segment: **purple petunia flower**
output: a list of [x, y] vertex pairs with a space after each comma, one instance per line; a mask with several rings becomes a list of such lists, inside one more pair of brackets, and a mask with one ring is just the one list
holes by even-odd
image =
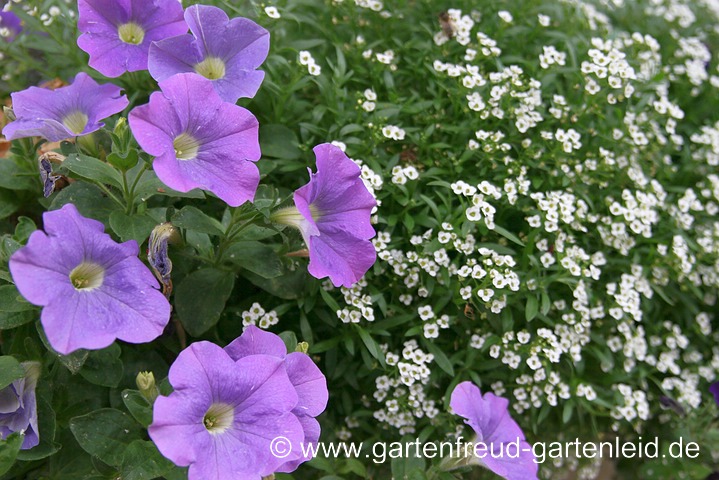
[[148, 104], [133, 109], [129, 116], [129, 123], [133, 134], [142, 148], [148, 153], [155, 156], [153, 167], [159, 179], [171, 188], [183, 192], [196, 188], [209, 190], [231, 206], [238, 206], [253, 198], [259, 182], [259, 171], [254, 164], [261, 156], [258, 136], [259, 126], [257, 119], [246, 109], [223, 101], [214, 90], [210, 81], [196, 74], [179, 74], [159, 83], [162, 92], [153, 93]]
[[[531, 446], [525, 439], [524, 433], [508, 412], [508, 400], [490, 393], [483, 395], [478, 387], [470, 382], [466, 381], [457, 385], [451, 395], [450, 405], [455, 414], [465, 418], [465, 422], [476, 432], [475, 446], [481, 442], [484, 448], [474, 450], [485, 458], [473, 457], [470, 462], [487, 468], [508, 480], [537, 480], [538, 467]], [[514, 448], [510, 444], [518, 445], [518, 449]]]
[[29, 302], [43, 307], [41, 321], [50, 345], [61, 354], [68, 354], [77, 349], [100, 349], [108, 346], [116, 339], [134, 343], [150, 342], [161, 334], [170, 317], [170, 306], [166, 298], [157, 289], [159, 285], [150, 270], [137, 257], [140, 249], [134, 240], [119, 244], [105, 234], [103, 223], [81, 216], [74, 205], [68, 203], [59, 210], [43, 213], [44, 232], [39, 230], [32, 233], [26, 246], [16, 251], [9, 260], [10, 271], [19, 291]]
[[375, 200], [360, 178], [360, 168], [337, 147], [331, 144], [321, 144], [314, 148], [317, 161], [317, 173], [310, 172], [310, 182], [294, 192], [295, 206], [273, 212], [272, 219], [276, 222], [293, 226], [299, 229], [309, 250], [310, 261], [308, 271], [317, 278], [329, 277], [334, 285], [348, 287], [357, 282], [376, 261], [376, 251], [370, 240], [376, 233], [370, 222], [371, 211], [377, 205]]
[[22, 21], [16, 14], [11, 11], [0, 11], [0, 38], [2, 38], [8, 42], [12, 42], [23, 29], [22, 25]]
[[[325, 410], [328, 399], [328, 392], [325, 377], [308, 355], [300, 352], [287, 353], [285, 345], [279, 336], [251, 325], [246, 328], [243, 334], [224, 349], [234, 361], [252, 355], [268, 355], [283, 359], [288, 376], [298, 395], [298, 402], [292, 411], [301, 424], [304, 432], [303, 445], [317, 444], [320, 434], [320, 426], [315, 417], [319, 415]], [[311, 459], [311, 455], [295, 460], [289, 461], [276, 468], [276, 472], [292, 472], [302, 463]]]
[[713, 395], [718, 406], [719, 404], [719, 382], [716, 382], [711, 384], [709, 390]]
[[40, 136], [50, 141], [58, 141], [71, 137], [86, 135], [103, 127], [102, 120], [123, 110], [129, 103], [126, 96], [120, 94], [120, 88], [111, 84], [100, 85], [83, 72], [77, 74], [71, 85], [53, 90], [35, 87], [11, 94], [13, 109], [16, 120], [6, 125], [2, 133], [10, 140], [26, 137]]
[[264, 72], [256, 70], [267, 57], [269, 50], [269, 32], [254, 22], [246, 18], [235, 18], [231, 20], [223, 10], [217, 7], [202, 5], [192, 5], [185, 10], [185, 19], [192, 33], [169, 38], [152, 44], [149, 54], [149, 72], [159, 82], [179, 73], [195, 72], [213, 81], [213, 85], [223, 100], [234, 104], [240, 97], [254, 97], [264, 78]]
[[226, 480], [234, 479], [257, 480], [274, 472], [277, 467], [288, 459], [293, 460], [299, 455], [292, 452], [286, 459], [275, 458], [271, 447], [274, 439], [280, 437], [290, 445], [298, 448], [303, 436], [302, 426], [291, 412], [297, 403], [298, 395], [289, 378], [282, 359], [267, 354], [248, 355], [235, 361], [219, 346], [204, 341], [193, 344], [181, 353], [170, 368], [169, 379], [175, 391], [167, 397], [158, 396], [153, 408], [153, 422], [148, 429], [150, 436], [162, 454], [180, 466], [189, 466], [189, 480]]
[[82, 33], [77, 42], [79, 47], [90, 55], [89, 65], [101, 73], [109, 77], [116, 77], [127, 71], [147, 70], [148, 64], [148, 52], [152, 42], [187, 33], [187, 25], [184, 20], [182, 5], [176, 0], [78, 0], [78, 28]]
[[26, 372], [24, 377], [14, 381], [0, 391], [0, 439], [4, 439], [14, 432], [23, 432], [24, 438], [21, 449], [29, 449], [39, 444], [39, 436], [35, 388], [40, 374], [41, 367], [39, 362], [24, 362], [20, 364]]

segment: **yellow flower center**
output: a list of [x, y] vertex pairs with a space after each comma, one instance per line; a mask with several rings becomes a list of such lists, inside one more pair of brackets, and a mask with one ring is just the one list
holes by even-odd
[[200, 144], [194, 137], [186, 133], [182, 133], [174, 139], [173, 144], [175, 152], [176, 158], [182, 160], [187, 160], [194, 159], [197, 155], [199, 150]]
[[145, 32], [141, 26], [134, 22], [130, 22], [123, 24], [118, 27], [118, 35], [121, 40], [125, 43], [136, 45], [140, 44], [144, 41]]
[[85, 113], [78, 111], [74, 111], [69, 114], [63, 118], [62, 122], [65, 127], [69, 130], [77, 135], [82, 134], [88, 122], [88, 117]]
[[224, 61], [222, 59], [215, 57], [207, 57], [201, 62], [195, 65], [195, 71], [199, 74], [211, 80], [221, 79], [225, 76], [226, 68]]
[[203, 419], [204, 426], [210, 434], [220, 434], [224, 432], [232, 425], [234, 418], [234, 407], [228, 404], [222, 403], [215, 403], [210, 406]]
[[[297, 208], [293, 206], [293, 207], [282, 208], [277, 210], [270, 215], [270, 220], [277, 223], [298, 228], [307, 220]], [[315, 205], [310, 204], [309, 207], [312, 218], [315, 222], [319, 220], [321, 216], [320, 212]]]
[[103, 285], [105, 269], [101, 266], [93, 262], [84, 262], [81, 263], [70, 272], [69, 277], [75, 289], [79, 291], [91, 291]]

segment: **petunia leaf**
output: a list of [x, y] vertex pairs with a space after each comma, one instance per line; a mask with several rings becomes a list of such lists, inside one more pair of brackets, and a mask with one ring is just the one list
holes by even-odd
[[133, 441], [142, 439], [142, 431], [139, 424], [130, 416], [118, 410], [106, 408], [94, 411], [83, 416], [75, 417], [70, 420], [70, 429], [81, 447], [90, 454], [96, 456], [101, 460], [109, 465], [118, 466], [122, 464], [125, 451]]
[[0, 287], [0, 312], [21, 312], [34, 309], [35, 307], [24, 299], [20, 294], [14, 285], [4, 285]]
[[266, 279], [277, 277], [283, 275], [283, 265], [281, 260], [275, 251], [269, 246], [256, 242], [243, 242], [234, 243], [227, 251], [223, 257], [223, 259], [227, 260]]
[[171, 220], [172, 224], [177, 227], [207, 234], [220, 236], [224, 234], [224, 226], [217, 220], [207, 215], [195, 207], [187, 206], [174, 214]]
[[174, 464], [161, 455], [154, 443], [149, 441], [135, 440], [125, 450], [120, 470], [122, 480], [150, 480], [162, 476], [174, 467]]
[[177, 287], [175, 293], [175, 304], [179, 318], [189, 334], [196, 337], [204, 333], [217, 323], [234, 286], [234, 273], [208, 268], [195, 271], [184, 278]]
[[0, 389], [4, 388], [9, 385], [14, 381], [25, 376], [25, 371], [18, 361], [13, 356], [0, 356]]
[[122, 188], [123, 183], [120, 173], [108, 164], [96, 158], [81, 154], [74, 154], [67, 157], [62, 164], [64, 168], [81, 177], [104, 184], [112, 185], [118, 188]]
[[133, 417], [142, 425], [146, 428], [152, 423], [152, 407], [141, 393], [137, 390], [126, 389], [122, 392], [121, 396], [124, 404]]
[[156, 225], [156, 221], [148, 215], [127, 215], [124, 211], [117, 210], [110, 215], [109, 222], [112, 229], [120, 238], [124, 242], [130, 240], [136, 240], [141, 246], [149, 236], [152, 230]]
[[294, 132], [286, 126], [282, 125], [270, 124], [270, 125], [260, 125], [259, 136], [261, 149], [264, 156], [287, 160], [291, 160], [299, 158], [302, 153], [299, 147], [299, 142]]
[[11, 468], [14, 463], [23, 441], [24, 436], [17, 433], [13, 433], [3, 440], [0, 440], [0, 475], [5, 474]]
[[121, 349], [118, 344], [114, 343], [108, 347], [100, 350], [90, 351], [85, 362], [79, 372], [83, 378], [93, 384], [108, 387], [116, 387], [122, 378], [123, 372], [123, 364], [120, 359]]

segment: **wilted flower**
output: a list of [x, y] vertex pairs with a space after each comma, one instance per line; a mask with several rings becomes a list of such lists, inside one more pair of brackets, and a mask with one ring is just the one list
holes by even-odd
[[120, 88], [111, 84], [100, 85], [83, 72], [77, 74], [71, 85], [53, 90], [35, 87], [11, 94], [14, 113], [17, 119], [5, 126], [2, 133], [10, 140], [26, 137], [40, 136], [50, 141], [58, 141], [71, 137], [86, 135], [103, 127], [102, 120], [123, 110], [128, 104], [127, 96], [120, 94]]
[[39, 230], [32, 233], [26, 246], [16, 251], [9, 260], [10, 272], [19, 291], [29, 302], [43, 307], [41, 321], [50, 345], [61, 354], [68, 354], [77, 349], [100, 349], [108, 346], [116, 339], [134, 343], [149, 342], [160, 335], [169, 320], [170, 306], [166, 298], [157, 290], [158, 284], [150, 271], [137, 257], [139, 248], [134, 240], [119, 244], [105, 234], [103, 223], [81, 216], [74, 205], [68, 203], [59, 210], [46, 212], [43, 216], [44, 232]]
[[[242, 335], [224, 349], [234, 361], [252, 355], [268, 355], [283, 359], [288, 376], [298, 395], [298, 404], [291, 410], [300, 422], [304, 431], [303, 445], [317, 444], [320, 434], [320, 426], [315, 417], [319, 415], [325, 410], [328, 399], [328, 393], [325, 377], [308, 355], [300, 352], [287, 353], [285, 345], [279, 336], [251, 325], [246, 328]], [[276, 472], [293, 472], [302, 462], [312, 459], [310, 456], [287, 462], [276, 468]]]
[[146, 0], [141, 2], [136, 0], [78, 0], [78, 28], [82, 33], [77, 42], [79, 47], [90, 55], [89, 65], [101, 73], [109, 77], [116, 77], [127, 71], [147, 70], [148, 62], [148, 51], [152, 42], [186, 33], [187, 25], [183, 19], [183, 10], [181, 4], [175, 0]]
[[490, 393], [482, 394], [479, 388], [470, 382], [466, 381], [457, 385], [451, 395], [450, 405], [454, 413], [464, 418], [466, 424], [470, 425], [476, 434], [475, 445], [482, 444], [480, 449], [474, 448], [483, 458], [472, 456], [467, 463], [483, 466], [508, 480], [537, 480], [538, 464], [535, 460], [531, 445], [525, 440], [525, 436], [518, 424], [513, 420], [508, 411], [508, 400]]
[[255, 117], [246, 109], [223, 101], [214, 90], [210, 81], [196, 74], [180, 74], [159, 83], [161, 91], [153, 93], [148, 104], [133, 109], [129, 116], [129, 122], [133, 134], [142, 148], [156, 157], [153, 163], [153, 168], [160, 179], [171, 188], [183, 192], [196, 188], [209, 190], [231, 206], [238, 206], [253, 198], [259, 182], [259, 171], [254, 164], [261, 156], [259, 141], [259, 124]]
[[55, 152], [48, 152], [38, 157], [38, 163], [41, 180], [43, 183], [43, 191], [44, 197], [48, 197], [54, 192], [59, 190], [68, 184], [68, 179], [64, 176], [53, 172], [52, 163], [62, 163], [65, 158], [64, 156]]
[[376, 261], [375, 249], [370, 240], [376, 233], [370, 222], [371, 211], [376, 205], [376, 201], [360, 178], [360, 168], [336, 146], [327, 143], [316, 146], [314, 150], [317, 160], [317, 173], [310, 172], [310, 182], [294, 192], [295, 206], [279, 210], [273, 213], [271, 220], [298, 228], [309, 248], [310, 262], [308, 271], [317, 278], [329, 277], [334, 285], [349, 287], [358, 281]]
[[[169, 380], [175, 391], [168, 396], [158, 396], [153, 409], [153, 422], [149, 428], [149, 434], [162, 454], [180, 466], [189, 466], [189, 480], [222, 479], [239, 479], [256, 480], [273, 473], [284, 461], [298, 459], [299, 444], [304, 438], [302, 427], [296, 416], [291, 412], [297, 404], [298, 395], [288, 376], [283, 359], [266, 354], [248, 355], [235, 361], [219, 346], [204, 341], [195, 343], [180, 353], [170, 369]], [[280, 436], [293, 448], [288, 458], [282, 459], [272, 456], [271, 441]]]
[[234, 18], [230, 20], [226, 13], [220, 8], [204, 5], [192, 5], [185, 10], [185, 19], [193, 35], [176, 36], [155, 43], [151, 46], [149, 56], [149, 72], [159, 82], [179, 73], [193, 72], [211, 80], [220, 97], [227, 102], [234, 103], [241, 97], [254, 97], [264, 78], [264, 72], [256, 70], [264, 61], [269, 51], [269, 32], [247, 18]]
[[39, 444], [39, 437], [36, 398], [35, 391], [41, 368], [39, 362], [24, 362], [20, 364], [25, 369], [25, 376], [16, 380], [0, 391], [0, 439], [4, 439], [15, 431], [23, 434], [24, 438], [21, 449], [29, 449]]
[[165, 222], [155, 227], [151, 232], [148, 243], [147, 255], [148, 261], [156, 276], [163, 286], [163, 292], [168, 299], [172, 290], [171, 272], [172, 270], [172, 262], [168, 254], [168, 244], [172, 239], [178, 235], [177, 231], [170, 222]]

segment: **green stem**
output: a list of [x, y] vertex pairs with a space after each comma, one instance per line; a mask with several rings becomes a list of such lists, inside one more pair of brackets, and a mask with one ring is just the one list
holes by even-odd
[[235, 213], [242, 209], [237, 209], [233, 212], [233, 216], [227, 228], [225, 236], [221, 241], [214, 258], [214, 264], [217, 265], [220, 263], [225, 252], [235, 238], [246, 228], [251, 225], [259, 214], [260, 213], [255, 211], [248, 214], [242, 214], [235, 216]]

